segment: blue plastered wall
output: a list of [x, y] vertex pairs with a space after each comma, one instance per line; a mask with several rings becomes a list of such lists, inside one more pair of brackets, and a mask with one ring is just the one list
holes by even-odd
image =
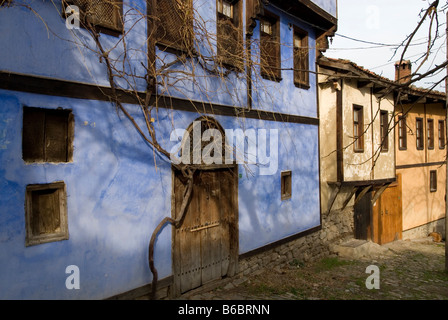
[[[108, 102], [0, 90], [0, 299], [103, 299], [150, 283], [153, 278], [148, 266], [148, 245], [152, 232], [164, 217], [171, 216], [172, 174], [170, 163], [151, 149], [124, 115]], [[318, 126], [313, 125], [211, 115], [226, 129], [264, 130], [277, 132], [279, 144], [274, 149], [268, 148], [267, 153], [277, 152], [277, 164], [270, 175], [260, 175], [259, 165], [239, 165], [238, 202], [239, 254], [245, 253], [320, 225]], [[1, 8], [0, 13], [0, 29], [9, 31], [0, 33], [0, 70], [18, 73], [108, 86], [105, 66], [93, 52], [67, 39], [94, 46], [85, 29], [72, 32], [64, 27], [59, 1], [35, 1], [31, 4], [42, 19], [23, 7]], [[74, 155], [71, 163], [26, 164], [22, 158], [23, 106], [56, 109], [71, 109], [74, 116]], [[69, 240], [25, 247], [25, 191], [27, 185], [50, 183], [63, 180], [66, 184]], [[292, 82], [292, 72], [284, 71], [281, 83], [259, 81], [253, 108], [317, 118], [315, 76], [310, 76], [310, 90], [296, 88]], [[194, 61], [190, 63], [200, 81], [177, 83], [176, 90], [165, 93], [181, 98], [205, 101], [232, 106], [246, 106], [246, 81], [233, 72], [225, 81], [205, 75]], [[186, 129], [199, 115], [194, 112], [158, 109], [155, 126], [161, 143], [168, 151], [175, 142], [169, 140], [173, 129]], [[144, 76], [142, 65], [146, 63], [146, 21], [128, 21], [124, 27], [133, 29], [128, 35], [127, 45], [136, 49], [125, 68]], [[154, 258], [160, 279], [172, 275], [171, 226], [165, 226], [157, 238]], [[310, 46], [314, 45], [314, 32], [312, 28], [274, 8], [270, 9], [280, 16], [282, 43], [292, 43], [291, 23], [309, 32]], [[209, 26], [215, 24], [215, 2], [197, 0], [198, 11]], [[65, 272], [68, 265], [77, 265], [80, 270], [80, 290], [68, 290], [64, 284], [68, 276]], [[292, 170], [292, 199], [282, 201], [280, 193], [281, 171]], [[282, 47], [282, 61], [290, 68], [292, 50], [288, 44]], [[119, 38], [101, 34], [101, 42], [108, 48], [114, 47]], [[131, 8], [145, 11], [144, 1], [125, 2], [125, 12]], [[140, 110], [135, 106], [127, 105], [141, 126], [145, 127]], [[120, 44], [111, 53], [118, 58], [124, 49]], [[315, 52], [310, 53], [310, 66], [314, 69]], [[144, 82], [137, 82], [136, 89], [145, 90]], [[175, 58], [166, 53], [166, 61]], [[127, 88], [126, 82], [120, 82], [123, 88]], [[254, 33], [256, 40], [258, 24]]]

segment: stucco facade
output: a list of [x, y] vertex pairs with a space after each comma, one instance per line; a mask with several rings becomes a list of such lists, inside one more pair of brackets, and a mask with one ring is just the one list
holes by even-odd
[[[1, 33], [0, 90], [1, 117], [0, 128], [0, 209], [0, 260], [5, 262], [0, 265], [0, 299], [105, 299], [152, 283], [153, 276], [148, 266], [148, 245], [152, 232], [164, 218], [173, 216], [174, 175], [171, 162], [149, 146], [126, 116], [110, 100], [110, 87], [106, 64], [95, 52], [96, 45], [85, 29], [72, 30], [66, 29], [60, 2], [34, 2], [33, 7], [38, 16], [23, 7], [13, 5], [0, 8], [0, 27], [8, 32]], [[151, 100], [157, 110], [152, 121], [161, 144], [169, 151], [180, 142], [172, 137], [176, 129], [184, 130], [202, 115], [212, 117], [224, 129], [256, 132], [256, 143], [264, 146], [264, 154], [257, 153], [254, 161], [237, 165], [236, 191], [237, 205], [237, 257], [290, 238], [321, 229], [319, 182], [319, 122], [317, 106], [316, 76], [310, 72], [310, 88], [301, 88], [294, 85], [291, 63], [293, 31], [289, 26], [293, 24], [308, 32], [310, 69], [315, 72], [316, 36], [322, 37], [322, 31], [304, 17], [295, 16], [274, 1], [267, 9], [279, 17], [282, 70], [279, 82], [262, 79], [254, 69], [253, 96], [251, 108], [247, 107], [248, 87], [241, 74], [231, 71], [225, 79], [210, 76], [195, 59], [169, 69], [174, 78], [183, 72], [194, 74], [195, 80], [174, 81], [167, 91], [164, 85], [157, 87], [159, 101]], [[148, 23], [131, 12], [146, 12], [146, 1], [125, 2], [123, 9], [129, 19], [124, 21], [126, 47], [118, 36], [101, 33], [100, 42], [117, 62], [127, 51], [127, 64], [117, 64], [117, 70], [133, 73], [135, 82], [125, 77], [117, 80], [120, 99], [138, 125], [144, 127], [146, 122], [137, 103], [128, 97], [127, 88], [141, 95], [146, 91], [145, 68], [148, 62]], [[65, 162], [26, 162], [23, 157], [24, 107], [69, 111], [73, 117], [72, 158]], [[65, 183], [68, 239], [26, 246], [26, 230], [25, 205], [28, 186], [50, 184], [56, 182]], [[154, 258], [159, 278], [169, 287], [173, 280], [173, 264], [178, 263], [173, 256], [173, 240], [176, 230], [167, 224], [157, 236]], [[195, 13], [210, 27], [216, 26], [216, 3], [207, 1], [194, 1]], [[80, 274], [80, 289], [68, 289], [66, 282], [70, 274], [65, 271], [72, 265], [78, 266]], [[292, 173], [290, 198], [282, 200], [281, 174], [284, 170]], [[174, 61], [177, 54], [160, 49], [157, 45], [154, 53], [167, 64]], [[329, 12], [322, 19], [334, 28], [335, 18], [325, 20], [334, 12], [336, 1], [330, 1]], [[253, 30], [254, 47], [260, 32], [259, 16]], [[252, 60], [259, 58], [254, 48]], [[242, 19], [244, 31], [247, 19]], [[259, 174], [265, 168], [269, 174]]]

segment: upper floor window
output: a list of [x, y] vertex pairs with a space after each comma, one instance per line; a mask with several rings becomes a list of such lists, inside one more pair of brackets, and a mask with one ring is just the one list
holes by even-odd
[[309, 88], [309, 55], [308, 34], [304, 31], [294, 27], [293, 46], [294, 44], [294, 83], [300, 87]]
[[388, 116], [388, 112], [384, 110], [380, 110], [380, 118], [381, 138], [381, 152], [387, 152], [389, 147], [388, 138], [389, 123]]
[[156, 35], [157, 43], [171, 49], [186, 51], [191, 49], [193, 42], [193, 9], [192, 0], [155, 0], [154, 2], [156, 7], [151, 10], [154, 16], [154, 20], [156, 27]]
[[221, 62], [227, 65], [241, 69], [243, 68], [243, 46], [242, 29], [241, 16], [242, 8], [241, 6], [242, 0], [235, 1], [225, 0], [217, 0], [217, 48], [218, 56]]
[[81, 26], [86, 27], [92, 26], [99, 32], [116, 34], [123, 32], [123, 23], [122, 19], [123, 9], [123, 4], [121, 1], [111, 0], [63, 0], [64, 8], [65, 8], [69, 5], [76, 5], [80, 11], [80, 18]]
[[438, 133], [439, 149], [444, 149], [445, 147], [445, 121], [443, 120], [439, 120], [438, 123]]
[[404, 116], [399, 116], [398, 121], [398, 136], [399, 150], [406, 150], [407, 148], [407, 134], [406, 117]]
[[364, 150], [364, 142], [363, 121], [363, 107], [358, 105], [353, 105], [353, 129], [354, 147], [354, 151], [357, 152], [363, 152]]
[[416, 146], [417, 150], [422, 150], [424, 146], [424, 142], [423, 124], [423, 119], [421, 118], [416, 118]]
[[434, 123], [433, 119], [427, 119], [427, 143], [428, 149], [434, 149]]
[[71, 162], [73, 154], [73, 146], [72, 144], [74, 132], [74, 124], [73, 116], [70, 110], [55, 109], [47, 109], [24, 107], [23, 112], [22, 152], [23, 160], [27, 162]]
[[265, 15], [260, 20], [260, 55], [261, 73], [264, 78], [275, 81], [280, 81], [281, 79], [280, 43], [280, 36], [279, 17], [270, 13], [265, 10]]

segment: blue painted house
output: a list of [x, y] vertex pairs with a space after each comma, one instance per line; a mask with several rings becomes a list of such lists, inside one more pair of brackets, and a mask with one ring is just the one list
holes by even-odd
[[[172, 298], [211, 281], [239, 273], [239, 260], [249, 255], [262, 253], [264, 249], [318, 230], [321, 226], [319, 190], [319, 125], [316, 85], [316, 57], [327, 47], [326, 39], [336, 28], [336, 0], [316, 1], [195, 0], [175, 1], [37, 1], [2, 1], [0, 11], [0, 126], [0, 299], [107, 299], [124, 293], [149, 291], [155, 283], [148, 261], [153, 259], [159, 286]], [[194, 149], [184, 148], [199, 140], [199, 161], [195, 161]], [[177, 165], [180, 161], [192, 174], [189, 179]], [[160, 225], [165, 218], [182, 221]], [[221, 153], [215, 147], [218, 140], [224, 146]], [[154, 141], [171, 155], [154, 146]], [[153, 235], [153, 251], [148, 250]], [[184, 198], [189, 202], [182, 211]], [[184, 157], [192, 150], [193, 157]]]

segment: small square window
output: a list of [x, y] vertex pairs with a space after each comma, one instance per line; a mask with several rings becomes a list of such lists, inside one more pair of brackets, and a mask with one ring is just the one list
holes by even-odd
[[292, 175], [291, 171], [286, 171], [281, 173], [281, 200], [286, 200], [291, 198], [292, 194]]
[[29, 246], [56, 241], [65, 240], [69, 239], [68, 231], [66, 197], [66, 190], [64, 182], [54, 182], [56, 183], [37, 185], [29, 185], [26, 189], [25, 205], [26, 225], [26, 241], [25, 245]]
[[431, 172], [430, 170], [430, 192], [436, 192], [437, 190], [437, 172], [436, 170], [432, 170]]
[[23, 160], [27, 162], [68, 162], [72, 161], [73, 151], [73, 147], [74, 123], [73, 116], [70, 110], [55, 109], [47, 109], [24, 107], [23, 112], [22, 152]]

